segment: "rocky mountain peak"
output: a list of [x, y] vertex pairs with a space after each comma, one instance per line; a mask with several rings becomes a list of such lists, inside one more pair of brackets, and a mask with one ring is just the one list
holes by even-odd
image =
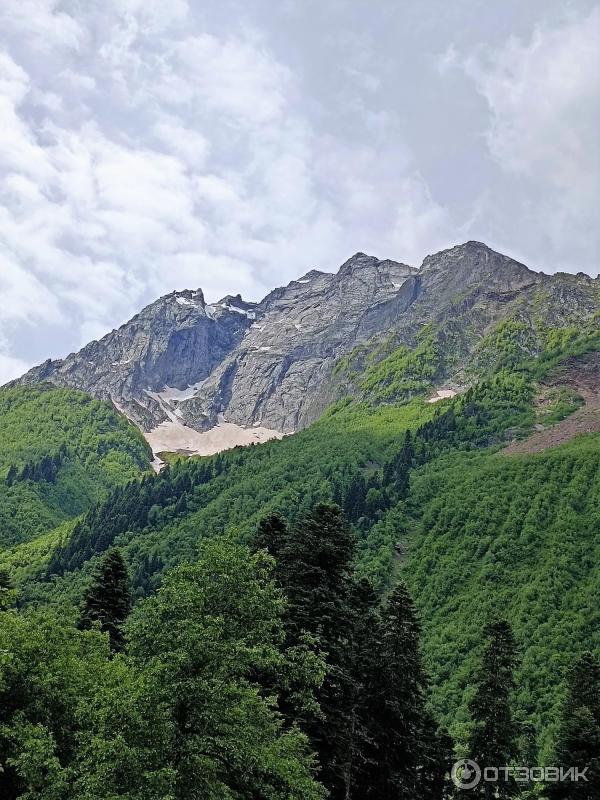
[[202, 289], [177, 291], [156, 300], [120, 328], [62, 360], [46, 362], [19, 379], [22, 383], [48, 382], [82, 389], [112, 402], [147, 432], [163, 425], [177, 428], [179, 442], [191, 431], [197, 436], [225, 421], [244, 428], [282, 434], [295, 431], [315, 420], [332, 401], [354, 389], [337, 368], [341, 361], [357, 350], [379, 349], [382, 342], [414, 346], [424, 325], [435, 331], [450, 331], [450, 340], [461, 343], [450, 362], [456, 371], [489, 329], [519, 307], [519, 313], [533, 304], [538, 287], [543, 284], [546, 306], [560, 323], [593, 313], [598, 301], [590, 293], [591, 279], [569, 276], [569, 292], [561, 276], [544, 276], [480, 243], [473, 240], [425, 258], [421, 269], [357, 252], [334, 273], [313, 269], [283, 287], [273, 290], [259, 303], [246, 302], [239, 294], [227, 295], [215, 304], [206, 304]]
[[324, 272], [316, 269], [311, 269], [299, 278], [292, 282], [296, 283], [303, 282], [312, 280], [316, 278], [321, 277], [328, 274]]
[[366, 266], [370, 266], [378, 262], [378, 259], [363, 252], [359, 251], [352, 256], [345, 262], [341, 265], [338, 271], [338, 275], [340, 275], [358, 268]]
[[166, 297], [183, 298], [205, 305], [205, 300], [203, 292], [201, 288], [198, 288], [194, 290], [189, 289], [181, 290], [172, 292], [171, 294]]
[[242, 297], [240, 293], [234, 295], [229, 294], [222, 298], [216, 305], [219, 306], [239, 308], [246, 310], [255, 306], [257, 304], [250, 302], [245, 302]]
[[490, 290], [502, 292], [511, 292], [540, 281], [541, 276], [515, 260], [493, 250], [481, 242], [470, 241], [426, 257], [423, 262], [420, 272], [426, 285], [433, 286], [445, 286], [448, 292], [461, 292], [468, 288], [483, 284]]
[[409, 274], [416, 272], [414, 268], [389, 259], [381, 260], [373, 256], [368, 255], [362, 252], [357, 252], [340, 267], [337, 274], [338, 278], [342, 279], [346, 277], [356, 275], [366, 277], [370, 273], [388, 273], [390, 274], [399, 272]]

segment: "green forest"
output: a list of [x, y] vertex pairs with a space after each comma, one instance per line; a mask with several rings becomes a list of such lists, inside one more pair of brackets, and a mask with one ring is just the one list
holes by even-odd
[[[342, 800], [440, 800], [453, 797], [600, 798], [600, 433], [585, 433], [539, 452], [505, 453], [505, 445], [569, 418], [585, 401], [566, 376], [599, 348], [595, 331], [544, 331], [533, 345], [517, 322], [503, 324], [481, 344], [473, 387], [451, 399], [429, 404], [423, 395], [439, 369], [439, 335], [424, 329], [415, 351], [387, 343], [376, 356], [357, 351], [338, 368], [354, 372], [359, 394], [334, 403], [313, 426], [283, 439], [202, 458], [171, 457], [158, 475], [150, 470], [151, 453], [137, 429], [109, 405], [79, 392], [42, 386], [0, 389], [0, 797], [40, 800], [295, 800], [327, 797]], [[588, 767], [587, 780], [576, 784], [507, 780], [460, 791], [451, 780], [452, 764], [468, 757], [480, 765]]]
[[24, 387], [17, 387], [0, 390], [0, 545], [0, 549], [31, 540], [86, 510], [94, 503], [104, 498], [111, 489], [148, 470], [152, 455], [140, 432], [110, 406], [76, 390]]

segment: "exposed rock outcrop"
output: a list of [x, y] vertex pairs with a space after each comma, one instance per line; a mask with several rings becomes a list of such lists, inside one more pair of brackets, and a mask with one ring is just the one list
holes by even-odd
[[359, 345], [388, 339], [411, 346], [424, 325], [433, 325], [454, 343], [453, 368], [459, 372], [485, 332], [509, 314], [533, 315], [533, 306], [543, 297], [544, 312], [555, 325], [591, 317], [598, 309], [598, 283], [585, 275], [544, 276], [478, 242], [469, 242], [426, 258], [420, 269], [358, 253], [344, 263], [336, 274], [314, 270], [267, 295], [260, 303], [247, 303], [239, 296], [227, 296], [217, 304], [207, 305], [201, 290], [174, 292], [149, 305], [125, 325], [62, 360], [45, 362], [19, 379], [20, 383], [48, 382], [82, 389], [112, 402], [147, 432], [167, 422], [205, 432], [219, 421], [284, 433], [292, 432], [314, 421], [333, 400], [352, 390], [334, 368]]

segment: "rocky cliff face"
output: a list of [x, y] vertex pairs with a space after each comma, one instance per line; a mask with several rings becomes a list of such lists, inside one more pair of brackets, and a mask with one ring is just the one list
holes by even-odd
[[164, 296], [144, 309], [123, 326], [62, 360], [47, 361], [29, 371], [19, 382], [24, 383], [48, 382], [85, 390], [98, 397], [110, 400], [146, 431], [168, 419], [173, 410], [160, 395], [174, 389], [175, 394], [189, 392], [189, 387], [202, 382], [241, 340], [254, 319], [253, 304], [243, 302], [240, 297], [229, 297], [212, 306], [206, 304], [201, 290], [194, 291], [186, 290]]
[[314, 271], [267, 296], [256, 308], [256, 318], [237, 347], [226, 357], [203, 384], [193, 398], [181, 402], [179, 409], [182, 418], [187, 424], [197, 428], [213, 427], [219, 413], [224, 413], [228, 421], [243, 425], [260, 425], [288, 433], [314, 420], [329, 402], [327, 387], [335, 363], [359, 342], [364, 342], [393, 325], [412, 303], [418, 291], [417, 269], [391, 261], [382, 261], [359, 253], [345, 263], [335, 275]]
[[386, 339], [412, 346], [424, 325], [432, 325], [459, 340], [452, 367], [458, 374], [482, 335], [509, 314], [533, 314], [533, 308], [543, 294], [546, 312], [562, 324], [577, 317], [587, 318], [597, 310], [597, 283], [586, 276], [545, 276], [474, 241], [426, 258], [420, 269], [358, 253], [333, 274], [313, 270], [254, 304], [230, 295], [215, 305], [207, 305], [200, 290], [173, 293], [157, 300], [120, 328], [63, 360], [46, 362], [19, 379], [23, 384], [44, 381], [82, 389], [111, 401], [146, 431], [165, 423], [205, 431], [222, 422], [289, 433], [314, 421], [331, 401], [352, 389], [338, 376], [335, 366], [359, 345]]

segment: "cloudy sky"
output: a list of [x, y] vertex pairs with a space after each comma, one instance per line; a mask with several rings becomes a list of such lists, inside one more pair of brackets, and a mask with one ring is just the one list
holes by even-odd
[[239, 291], [250, 300], [314, 267], [332, 271], [357, 250], [418, 265], [426, 254], [468, 239], [480, 239], [540, 270], [599, 273], [600, 4], [591, 0], [244, 0], [0, 0], [0, 383], [47, 357], [62, 356], [124, 321], [152, 299], [174, 289], [203, 287], [208, 300]]

